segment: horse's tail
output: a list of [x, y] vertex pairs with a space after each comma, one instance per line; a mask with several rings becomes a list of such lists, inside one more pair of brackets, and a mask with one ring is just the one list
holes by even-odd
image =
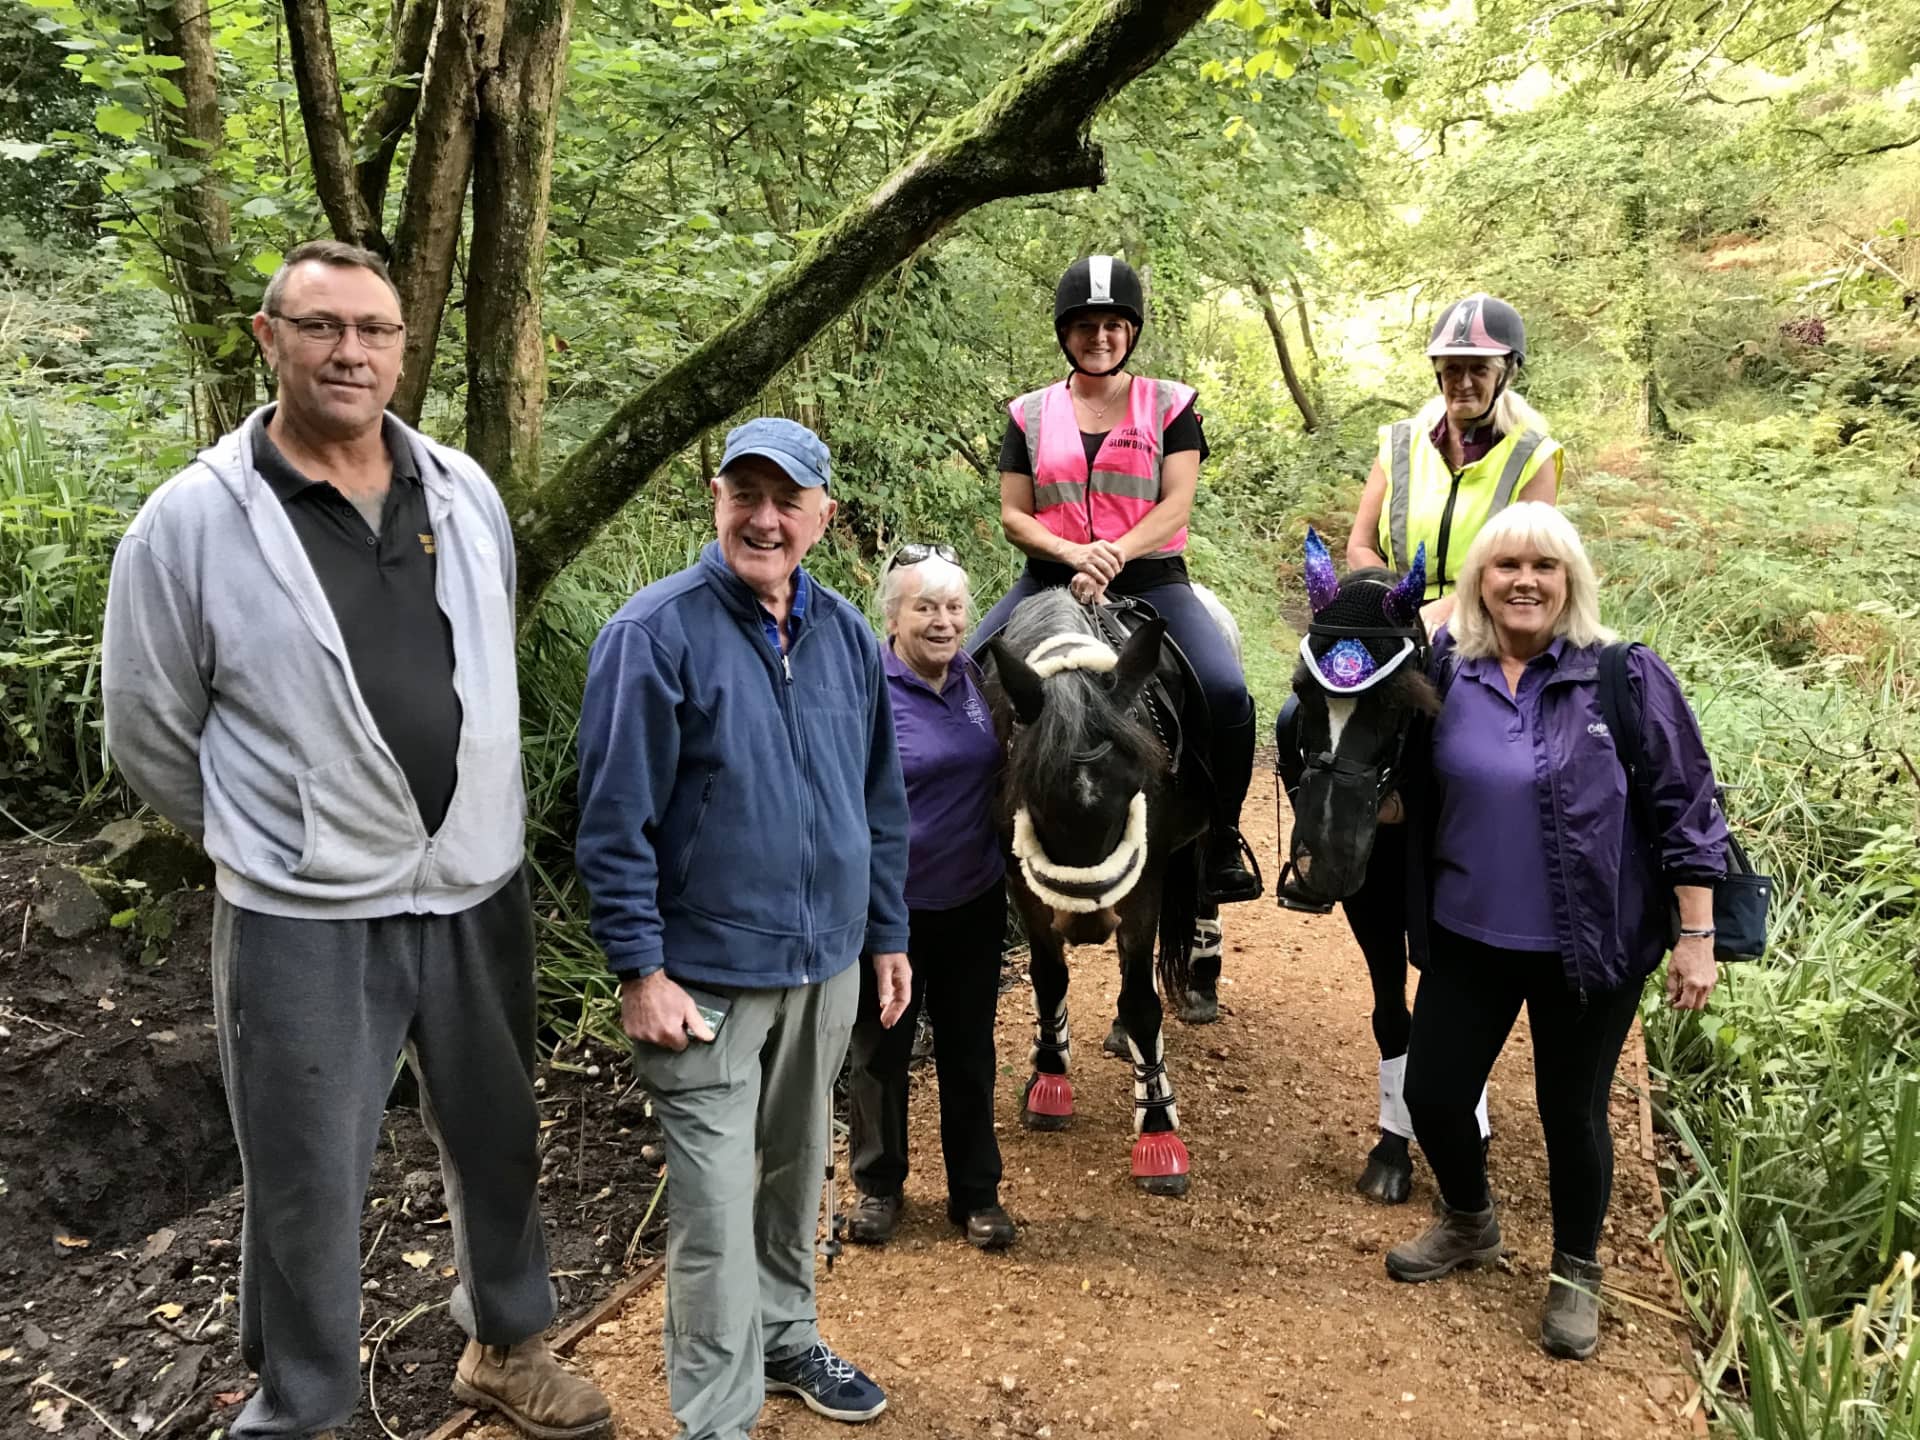
[[1203, 862], [1201, 845], [1195, 841], [1170, 854], [1163, 875], [1157, 954], [1157, 974], [1164, 1002], [1176, 1008], [1184, 1004], [1191, 979], [1193, 940], [1201, 893]]

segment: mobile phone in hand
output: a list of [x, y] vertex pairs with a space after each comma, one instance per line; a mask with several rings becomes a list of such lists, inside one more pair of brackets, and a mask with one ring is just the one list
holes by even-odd
[[733, 1003], [731, 997], [719, 995], [691, 985], [682, 985], [682, 989], [687, 993], [710, 1031], [717, 1037]]

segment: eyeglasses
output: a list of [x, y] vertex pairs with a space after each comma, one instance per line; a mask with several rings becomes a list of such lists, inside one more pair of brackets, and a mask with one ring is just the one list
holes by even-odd
[[943, 544], [933, 544], [910, 543], [901, 546], [887, 562], [886, 571], [890, 572], [894, 569], [921, 563], [930, 558], [937, 558], [955, 566], [959, 564], [957, 553], [953, 547]]
[[277, 312], [268, 312], [292, 326], [304, 342], [331, 347], [339, 343], [346, 331], [355, 331], [363, 345], [370, 349], [387, 349], [399, 344], [405, 332], [404, 324], [396, 322], [350, 322], [322, 316], [292, 316]]

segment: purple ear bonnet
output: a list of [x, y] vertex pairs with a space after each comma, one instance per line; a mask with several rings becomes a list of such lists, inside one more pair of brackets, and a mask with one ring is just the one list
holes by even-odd
[[1324, 543], [1313, 528], [1308, 526], [1305, 548], [1305, 577], [1311, 611], [1317, 615], [1333, 602], [1339, 588], [1339, 582], [1332, 559]]
[[1314, 530], [1308, 529], [1305, 577], [1313, 614], [1313, 626], [1301, 642], [1301, 656], [1320, 686], [1331, 693], [1352, 694], [1387, 680], [1415, 652], [1415, 642], [1409, 637], [1380, 633], [1382, 618], [1395, 628], [1410, 628], [1416, 623], [1425, 588], [1424, 545], [1417, 551], [1411, 571], [1393, 587], [1371, 579], [1351, 580], [1341, 585], [1326, 547]]
[[1361, 686], [1376, 673], [1377, 667], [1375, 658], [1362, 642], [1356, 639], [1341, 639], [1317, 659], [1317, 666], [1326, 684], [1335, 689], [1348, 690]]
[[1419, 545], [1409, 571], [1382, 601], [1382, 609], [1387, 618], [1395, 624], [1411, 626], [1417, 618], [1424, 596], [1426, 585], [1424, 561], [1424, 540]]

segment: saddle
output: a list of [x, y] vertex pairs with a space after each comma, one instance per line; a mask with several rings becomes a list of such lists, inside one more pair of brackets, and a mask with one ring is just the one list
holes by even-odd
[[[1190, 765], [1212, 790], [1210, 709], [1192, 664], [1170, 634], [1165, 635], [1153, 676], [1142, 690], [1153, 728], [1167, 750], [1174, 778], [1184, 778]], [[1159, 616], [1150, 603], [1139, 597], [1113, 596], [1093, 608], [1094, 620], [1102, 636], [1116, 652], [1123, 648], [1130, 635]]]

